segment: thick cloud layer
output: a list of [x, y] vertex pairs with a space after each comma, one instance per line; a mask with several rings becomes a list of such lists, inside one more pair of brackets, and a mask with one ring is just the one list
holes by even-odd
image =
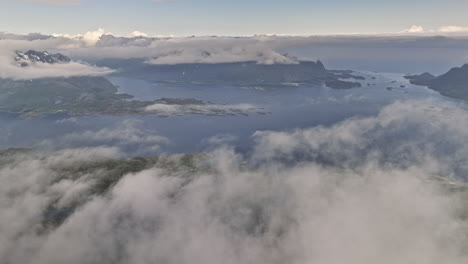
[[467, 50], [468, 38], [464, 36], [447, 35], [443, 36], [406, 35], [316, 36], [303, 37], [295, 36], [209, 37], [147, 37], [137, 32], [131, 37], [114, 36], [102, 29], [77, 35], [57, 34], [53, 36], [46, 36], [39, 34], [32, 34], [24, 36], [11, 34], [0, 34], [0, 46], [4, 51], [8, 47], [22, 50], [33, 49], [59, 51], [73, 58], [93, 62], [108, 58], [119, 59], [140, 58], [151, 64], [208, 63], [237, 62], [242, 61], [255, 61], [262, 64], [288, 64], [295, 63], [299, 60], [311, 60], [322, 59], [330, 68], [341, 68], [390, 71], [395, 72], [415, 72], [432, 71], [436, 73], [440, 73], [460, 64], [467, 62], [468, 51]]
[[[386, 106], [378, 116], [351, 119], [330, 127], [319, 127], [287, 132], [257, 132], [254, 136], [256, 143], [252, 154], [245, 157], [224, 146], [207, 154], [199, 168], [186, 173], [176, 169], [151, 168], [123, 176], [105, 195], [89, 195], [91, 187], [105, 174], [105, 170], [79, 170], [81, 177], [60, 174], [59, 169], [119, 157], [118, 149], [103, 147], [88, 149], [69, 149], [47, 154], [26, 154], [2, 158], [0, 165], [0, 233], [0, 259], [5, 263], [281, 263], [349, 263], [353, 264], [394, 263], [442, 263], [459, 264], [467, 262], [466, 186], [462, 179], [466, 172], [468, 112], [452, 104], [432, 101], [405, 101]], [[50, 216], [50, 203], [65, 211], [74, 204], [81, 204], [63, 223], [55, 227], [44, 226]]]

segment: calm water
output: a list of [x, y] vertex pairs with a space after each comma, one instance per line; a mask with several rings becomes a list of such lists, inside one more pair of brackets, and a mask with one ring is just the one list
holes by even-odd
[[[240, 151], [248, 150], [253, 132], [261, 130], [273, 130], [282, 131], [321, 125], [329, 125], [349, 117], [375, 115], [384, 106], [396, 100], [401, 100], [431, 97], [444, 98], [437, 93], [426, 88], [409, 85], [399, 74], [362, 73], [366, 78], [363, 88], [348, 90], [337, 90], [321, 87], [249, 87], [202, 85], [173, 85], [150, 83], [139, 80], [112, 77], [110, 81], [119, 86], [119, 92], [132, 94], [138, 100], [151, 100], [163, 97], [182, 98], [194, 98], [218, 104], [233, 104], [246, 103], [258, 106], [271, 113], [266, 115], [253, 112], [246, 116], [211, 116], [197, 115], [173, 116], [162, 118], [156, 115], [134, 116], [121, 116], [83, 115], [70, 117], [64, 114], [44, 116], [33, 120], [20, 120], [10, 114], [0, 114], [0, 148], [15, 147], [46, 147], [58, 149], [69, 147], [106, 145], [111, 146], [116, 145], [123, 148], [131, 155], [148, 155], [162, 153], [198, 152], [206, 150], [209, 145], [208, 139], [217, 135], [224, 135]], [[159, 149], [147, 147], [148, 143], [141, 143], [125, 135], [129, 125], [139, 131], [141, 138], [156, 135], [167, 137], [170, 141], [160, 145]], [[104, 139], [93, 134], [101, 130], [105, 133], [115, 133], [119, 135], [112, 139]], [[392, 91], [386, 87], [395, 87]], [[407, 87], [400, 89], [400, 84]], [[375, 85], [367, 86], [367, 82]]]

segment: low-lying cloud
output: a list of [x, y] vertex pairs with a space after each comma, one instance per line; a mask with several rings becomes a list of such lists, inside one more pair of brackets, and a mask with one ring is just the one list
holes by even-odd
[[72, 62], [65, 64], [54, 64], [38, 63], [25, 67], [19, 67], [9, 61], [5, 61], [0, 58], [1, 69], [0, 78], [6, 78], [18, 80], [26, 80], [44, 78], [64, 77], [83, 76], [101, 76], [109, 74], [114, 71], [108, 68], [98, 67], [76, 62]]
[[412, 25], [411, 27], [400, 32], [401, 33], [412, 34], [410, 33], [422, 34], [420, 33], [431, 34], [440, 34], [461, 33], [467, 33], [468, 31], [468, 27], [452, 25], [444, 26], [442, 26], [436, 29], [432, 29], [426, 30], [423, 26], [419, 25]]
[[[252, 155], [242, 155], [225, 146], [206, 153], [199, 168], [188, 173], [166, 167], [145, 169], [119, 177], [105, 194], [90, 195], [100, 178], [108, 175], [106, 169], [91, 169], [97, 162], [119, 157], [119, 150], [106, 147], [83, 149], [69, 149], [48, 153], [3, 155], [0, 160], [0, 232], [0, 259], [6, 263], [231, 263], [349, 263], [353, 264], [394, 263], [442, 263], [461, 264], [467, 262], [466, 187], [463, 178], [466, 173], [468, 112], [451, 104], [432, 101], [403, 101], [387, 106], [377, 116], [351, 119], [329, 127], [318, 127], [287, 132], [264, 131], [254, 134], [255, 143]], [[60, 214], [68, 215], [63, 223], [47, 225]], [[185, 161], [174, 156], [174, 165]], [[80, 207], [69, 211], [75, 203]]]
[[[20, 67], [15, 60], [16, 50], [40, 49], [44, 46], [42, 41], [48, 42], [50, 40], [35, 40], [31, 41], [25, 40], [0, 40], [0, 78], [7, 78], [19, 80], [25, 80], [43, 78], [63, 77], [82, 76], [104, 76], [114, 71], [104, 67], [98, 67], [82, 62], [73, 61], [68, 63], [59, 63], [51, 64], [38, 62], [29, 64], [27, 67]], [[52, 47], [56, 41], [51, 41]], [[35, 43], [39, 43], [36, 47]]]
[[[117, 147], [126, 152], [128, 157], [134, 153], [159, 153], [162, 145], [170, 144], [170, 140], [163, 136], [158, 135], [155, 131], [145, 128], [143, 121], [136, 119], [127, 119], [122, 121], [114, 126], [104, 128], [96, 130], [89, 130], [82, 132], [76, 132], [70, 133], [52, 140], [45, 140], [40, 143], [38, 147], [53, 150], [75, 148], [78, 146], [91, 148], [96, 147], [108, 147], [106, 148]], [[68, 119], [58, 120], [59, 124], [65, 123], [67, 122], [73, 125], [78, 125], [73, 118], [66, 118]]]
[[[311, 60], [322, 59], [328, 67], [374, 70], [381, 69], [392, 72], [400, 70], [412, 72], [433, 71], [427, 67], [442, 71], [464, 62], [467, 54], [466, 48], [468, 41], [463, 32], [464, 27], [456, 26], [441, 27], [437, 30], [426, 30], [421, 26], [412, 26], [405, 34], [330, 36], [275, 36], [229, 37], [214, 36], [206, 37], [180, 37], [148, 36], [144, 33], [136, 31], [128, 36], [117, 36], [102, 29], [74, 35], [66, 34], [56, 34], [49, 36], [40, 34], [18, 35], [0, 32], [0, 47], [4, 50], [24, 50], [33, 49], [60, 52], [74, 59], [95, 63], [105, 59], [132, 59], [137, 58], [152, 64], [215, 63], [254, 61], [260, 64], [293, 64], [300, 60]], [[427, 57], [428, 52], [434, 55]]]
[[221, 105], [211, 104], [189, 104], [185, 105], [171, 104], [155, 103], [157, 104], [149, 105], [144, 109], [148, 112], [152, 112], [160, 114], [174, 115], [191, 114], [209, 114], [216, 115], [214, 114], [226, 115], [247, 114], [251, 111], [260, 110], [258, 106], [250, 104]]

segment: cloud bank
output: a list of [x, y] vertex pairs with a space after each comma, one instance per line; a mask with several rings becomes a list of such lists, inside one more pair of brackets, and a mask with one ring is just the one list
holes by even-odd
[[443, 34], [460, 33], [464, 33], [468, 32], [468, 27], [452, 25], [444, 26], [442, 26], [436, 29], [425, 30], [423, 26], [417, 25], [412, 25], [411, 27], [400, 32], [401, 33], [414, 33], [418, 34], [422, 33], [429, 34]]
[[[32, 49], [63, 53], [76, 61], [86, 61], [91, 65], [107, 60], [130, 60], [135, 59], [152, 64], [215, 63], [243, 62], [250, 61], [262, 64], [293, 64], [300, 60], [314, 60], [321, 59], [330, 68], [373, 70], [393, 72], [409, 72], [414, 73], [426, 71], [441, 73], [455, 66], [466, 62], [468, 39], [463, 32], [463, 27], [450, 26], [442, 28], [432, 35], [419, 26], [415, 26], [403, 33], [388, 35], [323, 36], [272, 36], [232, 37], [211, 36], [205, 37], [156, 37], [137, 31], [127, 36], [116, 36], [102, 29], [74, 35], [64, 34], [55, 34], [51, 36], [39, 34], [18, 35], [0, 32], [0, 46], [3, 52], [8, 51]], [[109, 69], [75, 65], [78, 69], [64, 69], [66, 77], [76, 70], [80, 74], [93, 74], [100, 75], [108, 73]], [[2, 55], [3, 59], [0, 66], [8, 70], [10, 75], [15, 75], [9, 65], [8, 55]], [[120, 68], [119, 63], [115, 66], [110, 63], [111, 67]], [[49, 74], [52, 70], [43, 69]]]
[[[405, 101], [386, 106], [378, 116], [351, 119], [329, 127], [319, 127], [287, 132], [258, 131], [254, 136], [255, 142], [253, 154], [244, 156], [225, 146], [207, 153], [198, 169], [189, 170], [156, 167], [122, 175], [104, 194], [92, 195], [100, 179], [108, 177], [108, 169], [91, 165], [120, 156], [118, 149], [105, 147], [63, 150], [50, 153], [28, 153], [0, 156], [0, 208], [2, 212], [0, 219], [0, 259], [6, 263], [220, 263], [349, 263], [353, 264], [390, 263], [442, 263], [460, 264], [467, 262], [466, 185], [462, 179], [466, 172], [468, 112], [449, 103], [434, 106], [435, 101]], [[49, 222], [64, 215], [66, 220], [55, 225]], [[182, 158], [172, 157], [172, 164], [182, 163]], [[74, 204], [80, 206], [70, 211]]]
[[8, 59], [10, 58], [0, 57], [0, 78], [6, 78], [18, 80], [25, 80], [45, 78], [63, 77], [84, 76], [102, 76], [113, 72], [114, 71], [108, 68], [97, 67], [81, 63], [73, 62], [65, 64], [55, 64], [51, 65], [40, 63], [31, 66], [20, 68]]

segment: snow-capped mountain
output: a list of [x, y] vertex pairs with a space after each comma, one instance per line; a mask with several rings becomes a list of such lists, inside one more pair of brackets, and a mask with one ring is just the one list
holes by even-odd
[[31, 64], [38, 63], [46, 63], [50, 64], [61, 63], [68, 63], [72, 60], [71, 59], [64, 55], [60, 53], [50, 53], [46, 51], [41, 51], [29, 50], [26, 52], [16, 51], [16, 55], [15, 60], [18, 66], [25, 67]]

